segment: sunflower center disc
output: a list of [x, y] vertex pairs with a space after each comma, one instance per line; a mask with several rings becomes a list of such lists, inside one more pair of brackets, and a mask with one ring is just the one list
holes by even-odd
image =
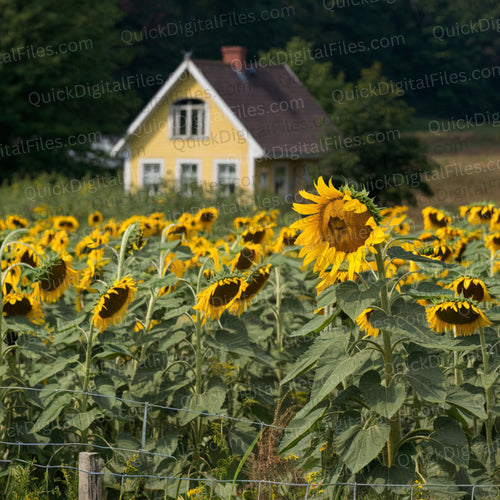
[[478, 284], [471, 282], [468, 287], [465, 287], [463, 282], [460, 282], [457, 287], [457, 293], [462, 294], [466, 298], [472, 298], [477, 301], [482, 301], [484, 297], [484, 291], [482, 287]]
[[13, 304], [9, 302], [5, 303], [3, 307], [3, 311], [5, 312], [6, 316], [11, 316], [20, 315], [24, 316], [31, 312], [32, 308], [30, 301], [25, 296], [20, 300], [18, 300]]
[[438, 219], [438, 217], [436, 213], [431, 213], [429, 216], [429, 220], [435, 225], [439, 227], [444, 227], [447, 225], [446, 220], [445, 218]]
[[210, 298], [209, 301], [210, 306], [215, 307], [221, 307], [225, 306], [237, 295], [241, 285], [237, 282], [231, 282], [223, 284], [217, 286]]
[[437, 310], [436, 315], [440, 320], [449, 324], [460, 325], [465, 324], [469, 324], [473, 323], [478, 319], [480, 315], [471, 308], [458, 307], [458, 312], [450, 308], [443, 310]]
[[108, 294], [105, 298], [102, 310], [99, 312], [99, 316], [104, 319], [111, 317], [115, 314], [118, 313], [127, 300], [128, 294], [128, 288], [116, 288], [113, 293]]
[[63, 260], [50, 268], [47, 274], [47, 277], [40, 280], [40, 285], [41, 289], [47, 292], [53, 291], [60, 287], [63, 283], [66, 277], [66, 265]]

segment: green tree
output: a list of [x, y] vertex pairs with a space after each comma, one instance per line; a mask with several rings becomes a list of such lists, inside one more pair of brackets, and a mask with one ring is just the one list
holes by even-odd
[[[346, 83], [342, 72], [334, 75], [332, 62], [315, 60], [315, 55], [323, 53], [321, 49], [298, 37], [293, 37], [283, 50], [271, 49], [267, 55], [273, 55], [285, 52], [290, 67], [331, 118], [333, 125], [329, 131], [329, 151], [321, 163], [309, 166], [312, 176], [332, 176], [339, 185], [346, 181], [364, 186], [381, 203], [415, 202], [415, 189], [431, 194], [429, 186], [421, 180], [421, 173], [431, 171], [432, 165], [425, 153], [425, 149], [417, 138], [406, 135], [401, 132], [410, 122], [413, 111], [402, 98], [402, 92], [382, 76], [381, 64], [377, 63], [370, 68], [362, 70], [360, 79], [355, 83]], [[267, 57], [263, 52], [260, 57]]]
[[320, 166], [322, 173], [327, 170], [341, 182], [346, 181], [365, 186], [379, 203], [415, 203], [415, 190], [420, 190], [427, 194], [432, 194], [431, 188], [422, 180], [422, 174], [433, 170], [433, 164], [426, 155], [425, 148], [418, 139], [402, 132], [408, 126], [414, 110], [408, 106], [401, 96], [402, 92], [384, 78], [381, 73], [382, 69], [380, 63], [375, 63], [371, 68], [362, 70], [361, 77], [355, 84], [349, 83], [342, 89], [335, 93], [336, 105], [332, 117], [333, 122], [341, 132], [341, 135], [333, 131], [330, 151]]
[[3, 178], [9, 178], [14, 174], [33, 175], [41, 171], [53, 171], [70, 176], [79, 176], [102, 167], [104, 156], [93, 149], [93, 144], [109, 134], [119, 133], [128, 108], [134, 103], [134, 91], [144, 84], [145, 75], [124, 75], [122, 79], [116, 72], [132, 55], [132, 50], [120, 41], [119, 31], [115, 27], [123, 15], [114, 0], [104, 0], [98, 3], [85, 0], [75, 3], [59, 2], [55, 0], [0, 0], [0, 116], [0, 170]]

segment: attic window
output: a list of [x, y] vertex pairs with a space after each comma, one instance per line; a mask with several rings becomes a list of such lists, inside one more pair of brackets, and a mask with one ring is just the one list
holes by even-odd
[[172, 108], [172, 138], [194, 138], [206, 136], [207, 128], [206, 122], [207, 114], [206, 103], [199, 99], [182, 99], [173, 103]]

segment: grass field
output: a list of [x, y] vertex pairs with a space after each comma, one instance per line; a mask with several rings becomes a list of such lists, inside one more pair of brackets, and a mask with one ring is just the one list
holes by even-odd
[[458, 206], [476, 202], [500, 202], [500, 130], [493, 127], [478, 127], [464, 131], [446, 132], [435, 134], [429, 132], [422, 123], [415, 135], [427, 145], [429, 154], [439, 166], [433, 173], [427, 176], [428, 182], [434, 193], [432, 197], [427, 197], [421, 194], [417, 194], [417, 207], [410, 207], [409, 214], [416, 224], [421, 224], [420, 210], [430, 205], [454, 211]]

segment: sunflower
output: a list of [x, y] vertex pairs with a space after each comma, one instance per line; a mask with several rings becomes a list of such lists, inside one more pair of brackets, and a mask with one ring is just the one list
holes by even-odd
[[[175, 258], [175, 254], [169, 253], [165, 259], [165, 263], [163, 271], [163, 275], [165, 276], [165, 272], [168, 270], [169, 273], [174, 273], [178, 278], [182, 278], [184, 274], [187, 267], [186, 263], [184, 261]], [[161, 288], [158, 297], [169, 293], [174, 290], [178, 286], [179, 281], [171, 286], [164, 286]]]
[[208, 232], [210, 231], [218, 216], [218, 212], [217, 208], [211, 207], [203, 208], [198, 211], [195, 216], [195, 219], [200, 230]]
[[236, 299], [229, 308], [229, 312], [232, 314], [236, 314], [241, 315], [245, 308], [249, 306], [251, 301], [262, 289], [270, 276], [271, 264], [267, 264], [256, 269], [250, 276], [239, 298]]
[[34, 323], [40, 324], [43, 320], [43, 316], [39, 302], [30, 295], [17, 292], [11, 292], [3, 297], [3, 315], [7, 317], [20, 316], [24, 316]]
[[[21, 266], [16, 265], [11, 267], [3, 277], [3, 294], [8, 294], [11, 290], [16, 290], [20, 280], [21, 276]], [[14, 263], [2, 260], [2, 275], [4, 271]]]
[[497, 252], [500, 250], [500, 232], [498, 232], [487, 236], [485, 241], [485, 245], [491, 252], [492, 256]]
[[113, 284], [100, 298], [93, 311], [92, 322], [94, 326], [102, 332], [111, 324], [116, 325], [122, 321], [127, 308], [133, 300], [137, 289], [136, 284], [130, 276], [126, 276], [120, 280], [116, 280]]
[[478, 328], [484, 327], [492, 323], [478, 307], [468, 301], [455, 301], [451, 300], [434, 305], [426, 309], [426, 316], [432, 330], [438, 333], [442, 333], [446, 330], [452, 330], [455, 337], [475, 334]]
[[102, 227], [102, 231], [107, 234], [112, 238], [118, 238], [119, 234], [120, 227], [119, 226], [114, 220], [115, 219], [109, 219], [107, 223]]
[[7, 229], [12, 230], [29, 227], [28, 226], [29, 224], [28, 220], [20, 216], [16, 215], [8, 215], [5, 220], [5, 225]]
[[490, 221], [490, 231], [494, 232], [495, 231], [500, 231], [500, 210], [496, 208], [495, 207], [493, 215]]
[[373, 327], [370, 322], [370, 318], [373, 312], [373, 308], [367, 308], [356, 318], [356, 322], [361, 330], [365, 332], [370, 336], [377, 337], [380, 331], [378, 328]]
[[461, 295], [467, 299], [471, 299], [477, 302], [488, 301], [492, 300], [487, 290], [486, 286], [482, 280], [475, 278], [464, 277], [460, 277], [451, 283], [447, 288], [451, 288], [455, 291], [457, 295]]
[[71, 216], [59, 216], [54, 218], [53, 223], [55, 229], [63, 229], [68, 232], [73, 232], [77, 230], [79, 226], [79, 224], [75, 217]]
[[48, 229], [44, 231], [39, 240], [39, 244], [43, 247], [48, 247], [52, 241], [56, 234], [56, 231], [52, 229]]
[[193, 309], [204, 312], [203, 324], [208, 317], [213, 320], [218, 319], [226, 309], [230, 308], [237, 299], [239, 299], [243, 291], [246, 287], [246, 282], [240, 277], [235, 276], [219, 279], [197, 295], [197, 302]]
[[71, 267], [72, 258], [68, 253], [63, 253], [42, 267], [39, 271], [38, 279], [32, 284], [33, 290], [33, 295], [36, 300], [42, 301], [48, 303], [54, 302], [61, 297], [64, 292], [69, 286], [70, 282], [76, 280], [77, 274]]
[[477, 224], [489, 224], [495, 213], [496, 207], [491, 203], [485, 205], [471, 206], [468, 215], [468, 219], [469, 223], [476, 225]]
[[255, 263], [259, 261], [262, 254], [262, 249], [259, 245], [251, 244], [247, 244], [240, 250], [231, 262], [230, 266], [233, 271], [244, 271], [250, 269]]
[[236, 217], [233, 221], [233, 225], [235, 229], [239, 229], [244, 227], [248, 227], [251, 224], [252, 220], [250, 217]]
[[39, 255], [43, 253], [42, 249], [36, 245], [31, 244], [29, 247], [21, 243], [17, 243], [14, 245], [8, 247], [12, 251], [13, 259], [13, 263], [16, 262], [26, 264], [34, 268], [38, 266], [40, 262], [40, 258]]
[[56, 233], [50, 243], [50, 247], [55, 251], [57, 252], [61, 252], [65, 250], [68, 245], [69, 241], [69, 238], [68, 234], [65, 230], [61, 230]]
[[88, 216], [88, 226], [93, 227], [99, 224], [103, 221], [103, 216], [101, 212], [97, 210], [96, 211]]
[[278, 237], [273, 243], [271, 247], [272, 252], [279, 253], [285, 249], [286, 247], [294, 245], [298, 235], [298, 231], [285, 226], [281, 229]]
[[438, 229], [446, 227], [451, 223], [451, 218], [442, 211], [430, 206], [429, 206], [422, 210], [422, 214], [424, 222], [424, 229], [427, 230]]
[[[298, 257], [304, 257], [304, 266], [314, 261], [314, 272], [325, 271], [330, 267], [329, 272], [334, 278], [342, 263], [347, 260], [348, 264], [349, 280], [360, 270], [367, 248], [374, 252], [374, 245], [383, 242], [386, 236], [382, 228], [377, 225], [376, 220], [380, 218], [377, 210], [365, 193], [353, 193], [347, 187], [342, 191], [335, 189], [330, 181], [328, 186], [320, 176], [316, 184], [318, 195], [312, 194], [305, 191], [300, 191], [302, 197], [311, 200], [313, 204], [302, 204], [294, 203], [294, 208], [297, 212], [309, 216], [293, 223], [290, 227], [303, 231], [297, 238], [296, 245], [303, 245]], [[362, 198], [363, 202], [359, 200], [355, 196]]]
[[146, 218], [146, 222], [150, 225], [153, 230], [153, 234], [157, 234], [161, 233], [161, 232], [165, 226], [164, 214], [161, 212], [156, 212], [151, 214]]
[[97, 228], [92, 231], [90, 235], [86, 236], [76, 245], [75, 250], [75, 255], [80, 258], [86, 257], [90, 258], [96, 262], [102, 259], [104, 252], [104, 247], [108, 242], [109, 238], [108, 233], [101, 234]]
[[244, 243], [263, 244], [273, 239], [274, 236], [274, 232], [270, 224], [262, 225], [258, 225], [252, 225], [246, 230], [242, 234], [242, 239]]

